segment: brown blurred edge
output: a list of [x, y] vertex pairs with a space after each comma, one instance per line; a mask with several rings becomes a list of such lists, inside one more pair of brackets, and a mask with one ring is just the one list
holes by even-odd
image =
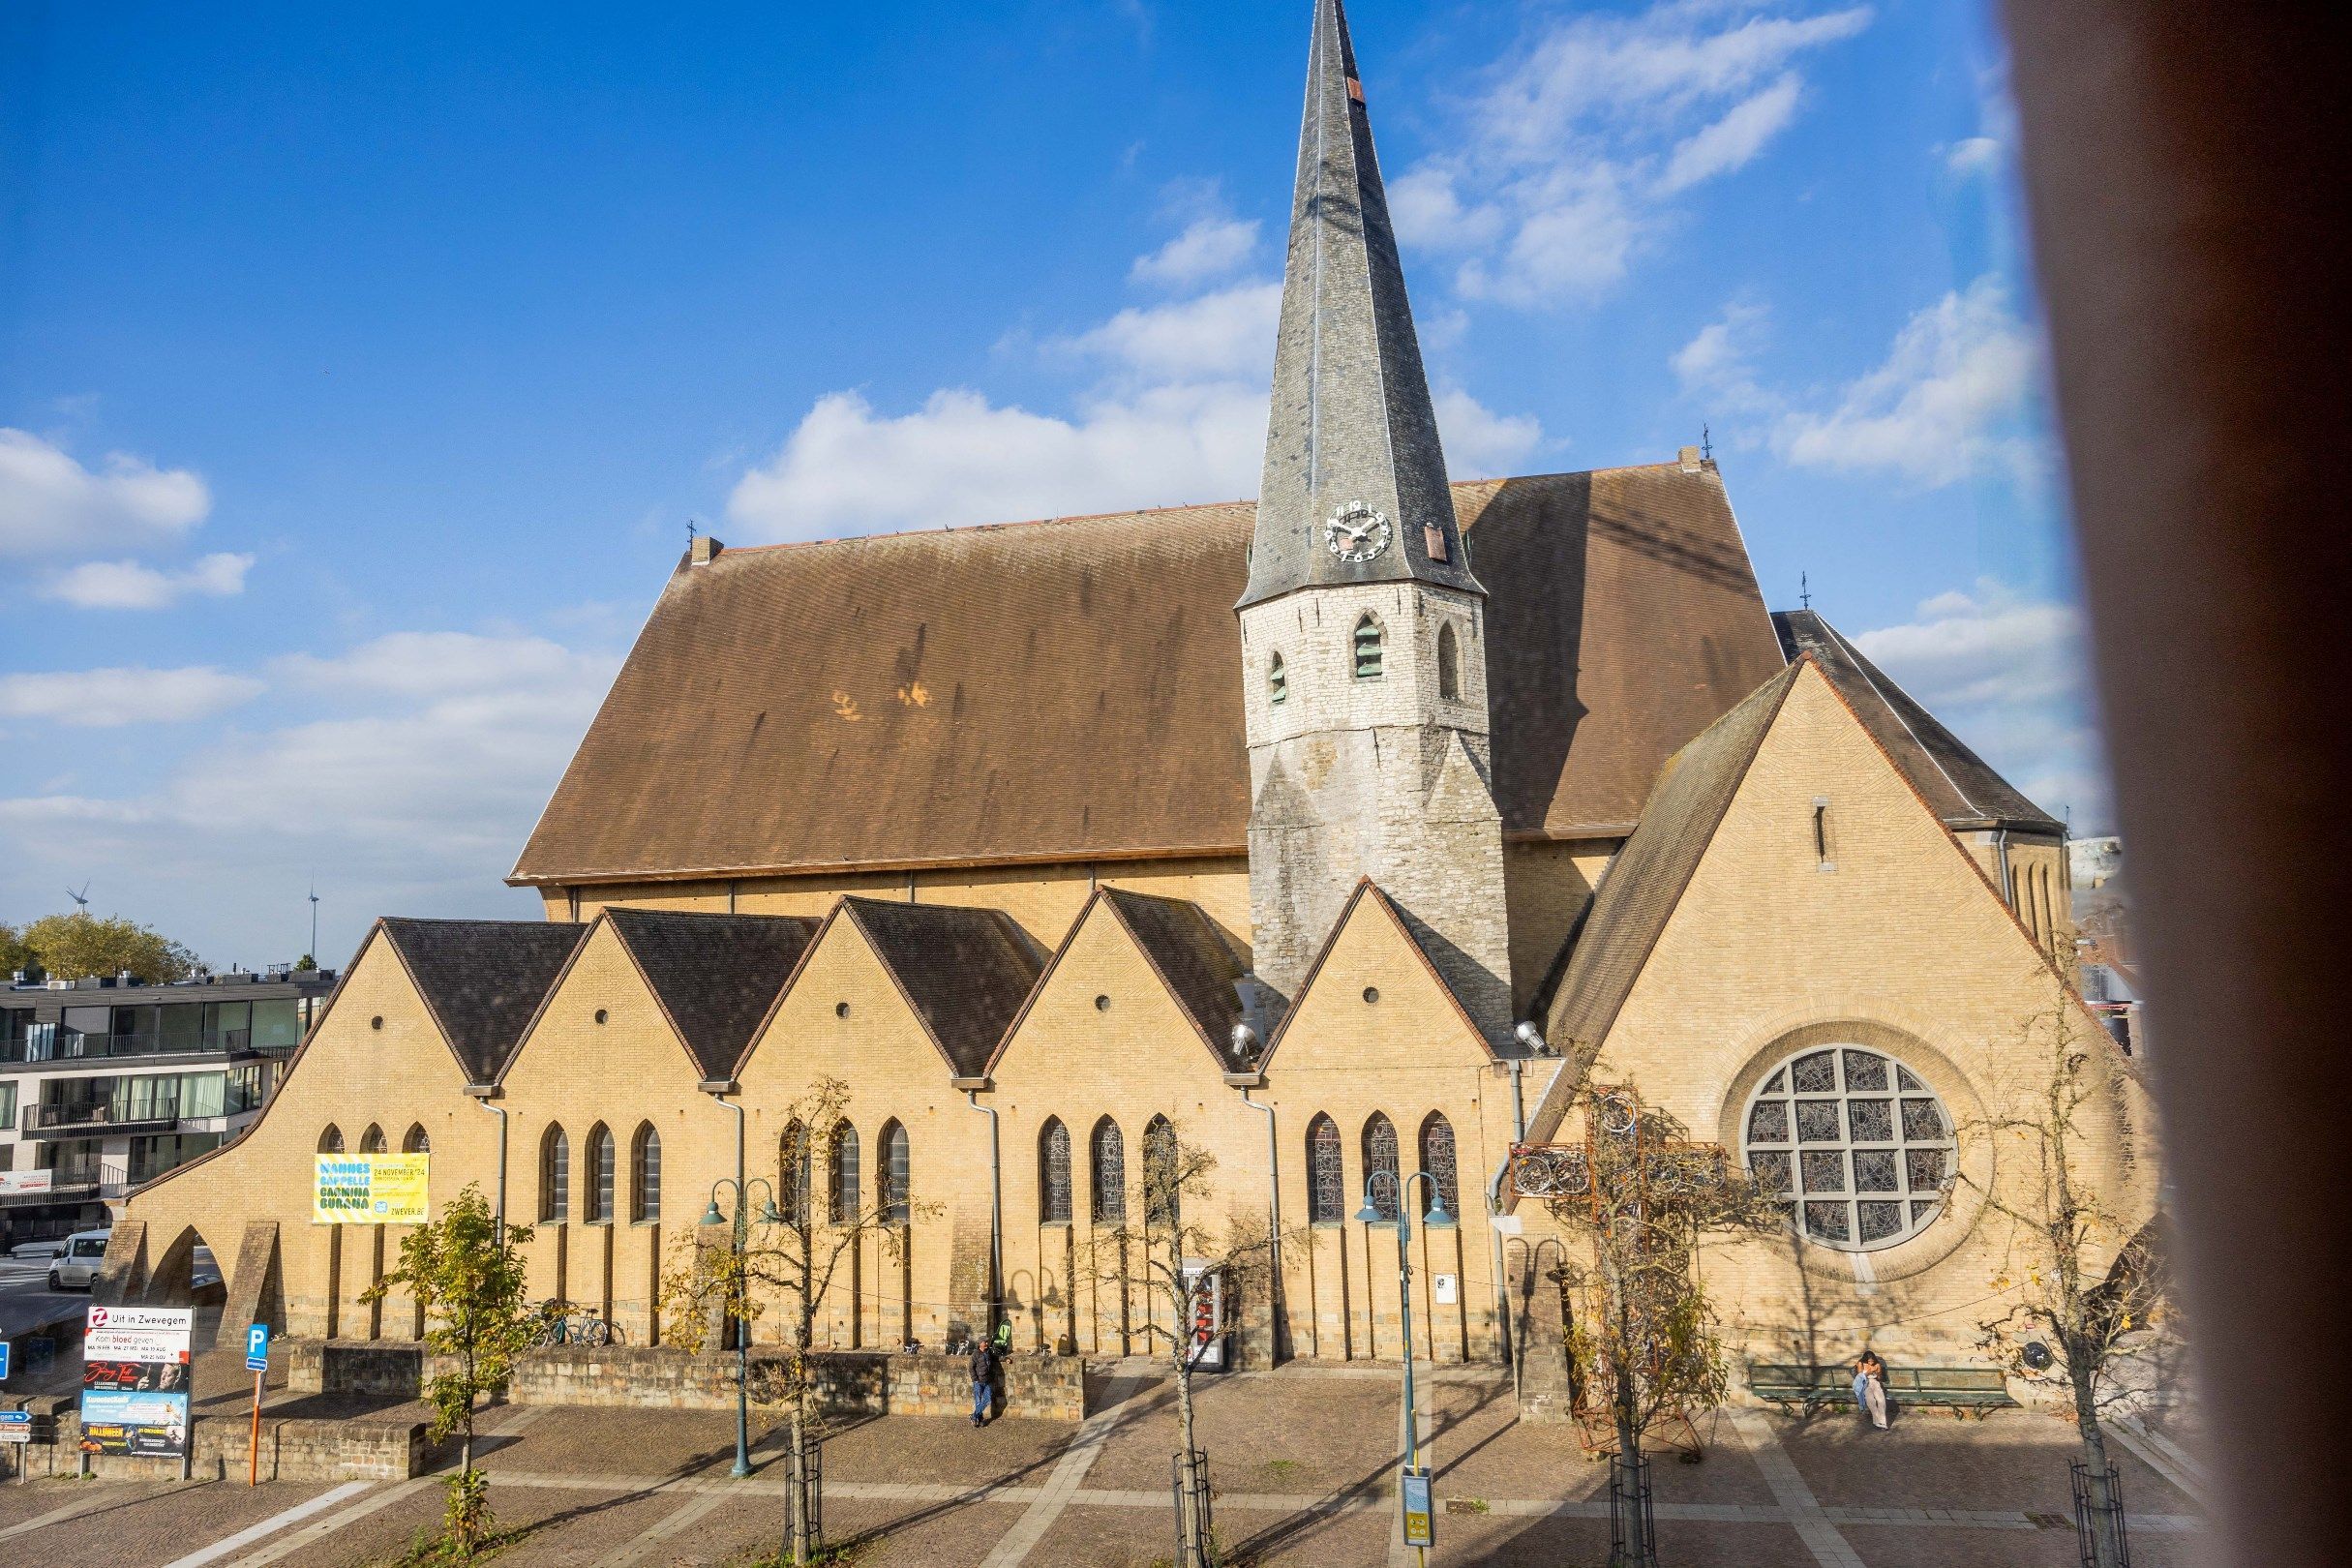
[[2249, 6], [2149, 0], [2006, 0], [2029, 201], [2105, 715], [2150, 979], [2154, 1050], [2214, 1481], [2213, 1559], [2266, 1568], [2352, 1560], [2352, 1477], [2341, 1473], [2352, 1391], [2346, 1369], [2352, 1162], [2346, 1156], [2352, 1043], [2346, 927], [2352, 920], [2347, 687], [2352, 685], [2352, 521], [2344, 499], [2347, 350], [2352, 4]]

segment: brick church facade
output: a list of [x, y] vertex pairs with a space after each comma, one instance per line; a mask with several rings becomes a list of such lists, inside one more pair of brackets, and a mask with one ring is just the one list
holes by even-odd
[[[1560, 1235], [1505, 1171], [1514, 1145], [1572, 1137], [1562, 1066], [1579, 1051], [1790, 1191], [1790, 1232], [1711, 1252], [1703, 1266], [1737, 1350], [1758, 1360], [1836, 1360], [1867, 1342], [1897, 1354], [1969, 1360], [2009, 1237], [1986, 1192], [2017, 1179], [1984, 1129], [2030, 1097], [2070, 950], [2064, 832], [1811, 611], [1768, 613], [1715, 464], [1688, 448], [1665, 464], [1450, 484], [1372, 142], [1367, 99], [1338, 0], [1317, 3], [1260, 500], [742, 550], [701, 539], [681, 561], [508, 879], [544, 898], [544, 922], [377, 921], [261, 1120], [234, 1143], [136, 1192], [116, 1233], [109, 1288], [161, 1297], [200, 1236], [227, 1265], [230, 1305], [311, 1337], [413, 1338], [412, 1308], [360, 1299], [397, 1252], [384, 1227], [313, 1225], [310, 1171], [321, 1149], [429, 1147], [434, 1202], [476, 1183], [528, 1222], [535, 1293], [583, 1304], [640, 1343], [660, 1342], [657, 1278], [744, 1148], [749, 1175], [791, 1179], [787, 1108], [823, 1078], [846, 1081], [852, 1161], [817, 1182], [889, 1183], [910, 1202], [903, 1247], [867, 1247], [823, 1308], [830, 1344], [885, 1350], [1003, 1315], [1023, 1346], [1105, 1356], [1143, 1349], [1148, 1302], [1100, 1267], [1161, 1125], [1216, 1157], [1217, 1210], [1281, 1223], [1280, 1285], [1236, 1304], [1241, 1359], [1394, 1360], [1402, 1348], [1394, 1235], [1355, 1221], [1370, 1176], [1431, 1171], [1459, 1224], [1415, 1232], [1414, 1353], [1443, 1361], [1558, 1362]], [[2097, 1107], [2097, 1158], [2120, 1209], [2154, 1213], [2148, 1113], [2123, 1063], [2114, 1103]]]

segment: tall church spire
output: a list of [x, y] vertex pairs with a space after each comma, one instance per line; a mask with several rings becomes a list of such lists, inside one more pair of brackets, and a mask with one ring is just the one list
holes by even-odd
[[1341, 0], [1316, 0], [1262, 485], [1245, 607], [1302, 588], [1414, 579], [1481, 593], [1464, 555], [1351, 44]]

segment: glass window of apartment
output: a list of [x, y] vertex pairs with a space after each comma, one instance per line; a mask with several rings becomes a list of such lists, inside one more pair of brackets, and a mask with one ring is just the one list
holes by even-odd
[[54, 1055], [60, 1059], [72, 1058], [104, 1053], [111, 1027], [113, 1010], [104, 1007], [69, 1007], [64, 1010]]
[[202, 1003], [166, 1004], [160, 1008], [159, 1048], [166, 1051], [191, 1052], [202, 1049], [205, 1007]]
[[20, 1062], [26, 1059], [28, 1033], [33, 1014], [27, 1010], [0, 1010], [0, 1062]]
[[266, 1097], [269, 1081], [267, 1065], [257, 1063], [232, 1070], [227, 1073], [224, 1114], [236, 1115], [258, 1108]]
[[241, 1002], [205, 1003], [203, 1027], [207, 1048], [228, 1050], [245, 1049], [251, 1039], [253, 1003]]
[[[0, 1126], [13, 1125], [15, 1118], [17, 1092], [15, 1082], [0, 1083]], [[14, 1144], [0, 1147], [0, 1152], [13, 1148]]]
[[155, 1049], [160, 1022], [160, 1009], [153, 1005], [117, 1008], [113, 1010], [111, 1025], [113, 1038], [108, 1046], [109, 1053], [117, 1055], [135, 1054]]
[[209, 1117], [226, 1115], [226, 1073], [218, 1071], [181, 1075], [177, 1080], [178, 1115], [185, 1117]]
[[278, 1000], [263, 1000], [251, 1004], [251, 1044], [256, 1049], [290, 1050], [300, 1043], [303, 1028], [300, 1000], [291, 998]]

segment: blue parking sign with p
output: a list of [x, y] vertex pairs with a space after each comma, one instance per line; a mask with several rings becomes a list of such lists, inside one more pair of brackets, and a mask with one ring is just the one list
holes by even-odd
[[0, 1339], [0, 1382], [5, 1382], [10, 1372], [11, 1342]]
[[267, 1325], [256, 1322], [249, 1327], [246, 1339], [246, 1367], [248, 1371], [259, 1372], [266, 1371], [268, 1363], [269, 1330]]

